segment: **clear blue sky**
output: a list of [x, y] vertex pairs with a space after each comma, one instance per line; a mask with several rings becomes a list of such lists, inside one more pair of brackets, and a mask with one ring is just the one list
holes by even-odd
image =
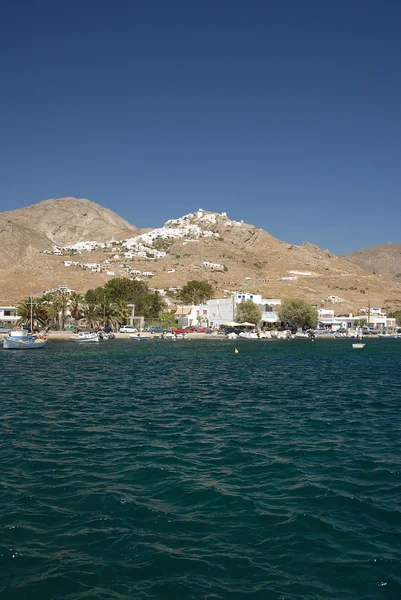
[[46, 198], [68, 196], [86, 197], [111, 209], [140, 227], [159, 226], [166, 220], [201, 208], [221, 212], [264, 228], [274, 236], [293, 243], [312, 242], [338, 253], [387, 242], [400, 243], [401, 203], [401, 3], [397, 0], [289, 0], [282, 2], [263, 0], [141, 0], [69, 0], [23, 0], [2, 2], [0, 26], [0, 211], [23, 207]]

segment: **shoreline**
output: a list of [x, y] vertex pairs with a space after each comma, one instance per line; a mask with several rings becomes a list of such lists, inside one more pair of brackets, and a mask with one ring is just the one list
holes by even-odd
[[[249, 340], [241, 338], [237, 338], [236, 340], [229, 340], [226, 335], [220, 334], [212, 334], [191, 332], [188, 336], [187, 340], [217, 340], [240, 341], [256, 341], [255, 339]], [[48, 335], [49, 340], [70, 341], [70, 337], [73, 332], [71, 331], [50, 331]], [[331, 335], [326, 335], [322, 336], [317, 336], [313, 338], [315, 341], [323, 339], [340, 340], [355, 340], [358, 338], [337, 338]], [[132, 333], [115, 333], [115, 340], [130, 340]], [[145, 332], [140, 334], [142, 338], [149, 338], [157, 341], [159, 337], [155, 337]], [[369, 336], [363, 337], [363, 340], [372, 339], [381, 339], [376, 335], [374, 336]], [[263, 338], [258, 341], [280, 341], [275, 338]], [[2, 340], [4, 336], [0, 336], [0, 341]]]

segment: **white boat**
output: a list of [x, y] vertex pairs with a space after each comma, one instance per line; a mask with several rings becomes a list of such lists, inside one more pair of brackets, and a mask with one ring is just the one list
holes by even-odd
[[400, 337], [401, 337], [399, 334], [395, 333], [379, 333], [378, 336], [379, 338], [392, 339], [397, 339]]
[[363, 343], [353, 343], [352, 346], [354, 349], [361, 349], [365, 347], [365, 344]]
[[25, 331], [21, 330], [13, 331], [7, 336], [3, 337], [3, 349], [35, 349], [42, 348], [46, 344], [48, 340], [47, 336], [40, 334], [30, 334]]
[[293, 336], [293, 338], [298, 339], [310, 339], [310, 335], [306, 332], [301, 331], [297, 331]]
[[258, 334], [254, 332], [241, 332], [240, 334], [239, 332], [239, 337], [245, 339], [259, 339]]
[[130, 336], [130, 339], [133, 341], [148, 341], [152, 339], [150, 336], [141, 336], [139, 333], [138, 335]]
[[77, 343], [94, 343], [99, 342], [99, 337], [97, 333], [93, 332], [82, 331], [84, 332], [79, 332], [70, 336], [70, 340]]

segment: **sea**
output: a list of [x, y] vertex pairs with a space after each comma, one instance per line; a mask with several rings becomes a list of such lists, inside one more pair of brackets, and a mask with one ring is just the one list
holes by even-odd
[[211, 340], [139, 343], [126, 340], [111, 340], [92, 345], [50, 340], [45, 348], [31, 351], [0, 350], [0, 600], [190, 600], [352, 600], [401, 599], [401, 340], [366, 339], [365, 349], [353, 349], [351, 340], [230, 341]]

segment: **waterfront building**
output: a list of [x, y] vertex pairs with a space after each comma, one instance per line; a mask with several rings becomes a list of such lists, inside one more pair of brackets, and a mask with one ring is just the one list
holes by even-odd
[[16, 325], [20, 318], [17, 314], [17, 307], [12, 305], [2, 305], [0, 308], [0, 326], [7, 328], [12, 328]]
[[281, 299], [265, 299], [259, 294], [234, 292], [229, 296], [208, 300], [205, 304], [207, 308], [207, 317], [209, 326], [217, 328], [229, 322], [236, 321], [236, 306], [242, 302], [250, 300], [256, 304], [261, 312], [261, 320], [257, 325], [261, 327], [265, 326], [269, 326], [279, 321], [277, 310], [281, 303]]

